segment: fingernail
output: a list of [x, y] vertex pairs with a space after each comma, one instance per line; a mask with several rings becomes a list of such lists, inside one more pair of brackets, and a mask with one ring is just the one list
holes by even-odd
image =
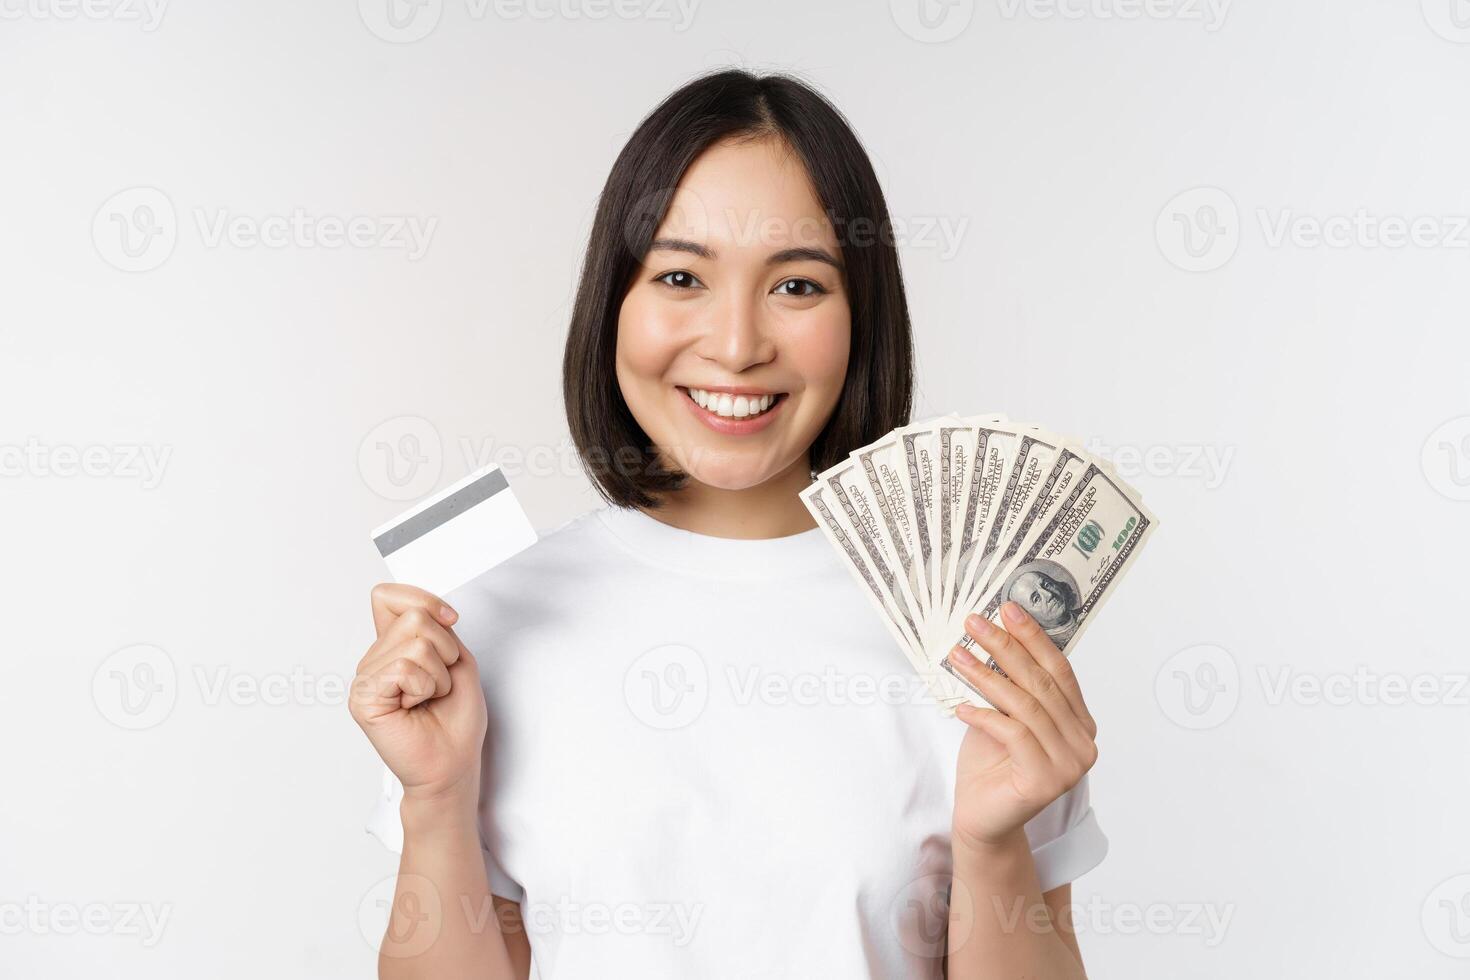
[[1019, 625], [1024, 622], [1026, 614], [1017, 603], [1013, 601], [1009, 601], [1002, 606], [1002, 614], [1008, 623]]
[[993, 625], [987, 620], [978, 614], [971, 613], [966, 619], [965, 623], [967, 630], [977, 637], [983, 637], [991, 631]]
[[965, 666], [973, 666], [978, 663], [977, 659], [967, 649], [959, 645], [957, 645], [950, 650], [949, 659], [953, 662]]
[[455, 621], [458, 615], [456, 611], [447, 605], [441, 605], [440, 618], [447, 623]]

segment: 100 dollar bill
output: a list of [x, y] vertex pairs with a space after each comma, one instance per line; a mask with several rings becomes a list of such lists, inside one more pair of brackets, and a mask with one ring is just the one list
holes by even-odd
[[[1001, 605], [1014, 600], [1034, 618], [1064, 655], [1070, 652], [1093, 617], [1135, 559], [1157, 522], [1135, 493], [1096, 462], [1089, 462], [1073, 483], [1070, 493], [1043, 523], [1027, 526], [1033, 518], [1041, 518], [1044, 508], [1035, 508], [1014, 532], [1021, 543], [1010, 560], [991, 577], [991, 585], [974, 606], [972, 611], [997, 624]], [[949, 660], [948, 650], [957, 645], [974, 653], [975, 641], [962, 631], [946, 651], [939, 665], [959, 680], [984, 703], [984, 697], [958, 673]], [[1004, 673], [991, 657], [983, 657], [988, 668]]]

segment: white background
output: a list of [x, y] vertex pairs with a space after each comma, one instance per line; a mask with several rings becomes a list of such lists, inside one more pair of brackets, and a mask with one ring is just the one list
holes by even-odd
[[[619, 9], [432, 0], [392, 28], [382, 1], [138, 4], [0, 0], [0, 432], [5, 643], [0, 719], [6, 765], [0, 812], [0, 976], [292, 978], [371, 975], [375, 952], [358, 924], [396, 860], [362, 830], [380, 768], [339, 695], [371, 633], [366, 592], [384, 573], [366, 533], [421, 494], [499, 458], [538, 527], [549, 528], [595, 504], [567, 448], [559, 388], [560, 349], [596, 196], [619, 148], [652, 105], [695, 73], [725, 65], [801, 71], [846, 113], [870, 151], [900, 230], [920, 362], [918, 415], [999, 410], [1092, 438], [1145, 493], [1163, 528], [1076, 658], [1102, 732], [1092, 800], [1113, 849], [1076, 887], [1085, 957], [1095, 977], [1463, 977], [1470, 966], [1465, 564], [1470, 533], [1469, 134], [1470, 5], [1443, 0], [1249, 2], [933, 0], [923, 21], [910, 4], [704, 0], [691, 10], [636, 0]], [[389, 239], [331, 248], [303, 237], [272, 246], [210, 237], [221, 216], [247, 229], [299, 209], [307, 225], [365, 217], [371, 232], [404, 217], [432, 230], [421, 255]], [[125, 239], [116, 222], [135, 220], [168, 235]], [[130, 918], [168, 915], [160, 937]], [[1389, 245], [1419, 218], [1420, 243]], [[94, 933], [66, 920], [93, 905]]]

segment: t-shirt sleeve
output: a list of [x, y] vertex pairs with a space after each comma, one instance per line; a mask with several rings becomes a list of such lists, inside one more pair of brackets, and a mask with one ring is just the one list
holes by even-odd
[[1078, 783], [1025, 824], [1025, 829], [1043, 892], [1075, 880], [1099, 864], [1107, 854], [1108, 844], [1090, 805], [1089, 776], [1085, 773]]
[[[403, 836], [400, 812], [402, 797], [402, 786], [392, 772], [384, 766], [382, 787], [367, 821], [366, 830], [392, 852], [402, 854]], [[518, 903], [524, 898], [524, 889], [502, 867], [485, 843], [482, 826], [481, 831], [481, 849], [491, 894]]]

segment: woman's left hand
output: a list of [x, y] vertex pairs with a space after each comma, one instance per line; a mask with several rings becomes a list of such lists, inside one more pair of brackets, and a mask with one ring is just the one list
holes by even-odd
[[953, 824], [954, 845], [980, 850], [1004, 844], [1025, 827], [1025, 823], [1079, 782], [1097, 759], [1096, 725], [1085, 704], [1080, 687], [1069, 662], [1035, 620], [1012, 601], [1001, 609], [1005, 630], [973, 614], [965, 621], [965, 630], [1009, 676], [995, 672], [958, 645], [949, 652], [950, 661], [998, 710], [960, 705], [956, 715], [969, 726], [959, 753]]

